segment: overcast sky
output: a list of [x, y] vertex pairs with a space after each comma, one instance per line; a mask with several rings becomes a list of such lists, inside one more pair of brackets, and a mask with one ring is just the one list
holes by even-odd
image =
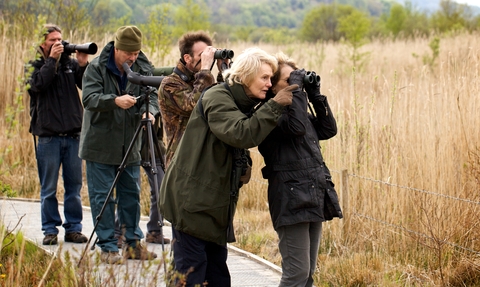
[[459, 3], [466, 4], [473, 6], [479, 6], [480, 8], [480, 0], [454, 0]]

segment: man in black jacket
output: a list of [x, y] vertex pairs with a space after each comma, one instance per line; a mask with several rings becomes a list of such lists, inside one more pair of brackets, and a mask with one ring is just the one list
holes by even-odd
[[[30, 109], [31, 121], [29, 131], [34, 135], [38, 171], [41, 187], [41, 211], [42, 229], [45, 236], [43, 240], [43, 245], [52, 245], [57, 244], [58, 226], [62, 225], [65, 230], [64, 242], [84, 243], [89, 239], [81, 233], [83, 216], [80, 192], [82, 185], [82, 160], [78, 157], [79, 139], [82, 123], [83, 109], [77, 88], [81, 88], [83, 74], [88, 63], [88, 54], [76, 52], [76, 60], [71, 58], [69, 54], [64, 52], [61, 30], [58, 26], [49, 24], [45, 26], [44, 41], [38, 48], [39, 58], [32, 62], [33, 70], [29, 80]], [[61, 165], [65, 192], [64, 199], [64, 218], [63, 225], [58, 209], [58, 201], [56, 195], [58, 178]]]

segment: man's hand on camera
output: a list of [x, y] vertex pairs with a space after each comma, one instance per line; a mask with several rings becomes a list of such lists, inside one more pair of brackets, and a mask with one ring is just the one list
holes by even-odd
[[63, 44], [59, 41], [58, 41], [51, 45], [50, 53], [49, 57], [51, 57], [58, 60], [62, 53], [63, 53], [64, 49], [64, 48]]
[[201, 55], [201, 69], [204, 70], [210, 70], [213, 65], [214, 61], [215, 61], [214, 56], [216, 50], [217, 49], [211, 46], [207, 46]]
[[76, 58], [78, 62], [80, 67], [85, 67], [87, 65], [88, 61], [88, 54], [76, 51]]
[[135, 97], [131, 95], [127, 94], [125, 94], [121, 96], [115, 98], [115, 104], [119, 107], [123, 109], [128, 109], [135, 105], [137, 101]]
[[299, 88], [300, 87], [296, 84], [293, 84], [281, 90], [277, 93], [273, 99], [275, 101], [279, 104], [283, 106], [291, 105], [293, 96], [292, 91], [293, 91]]
[[290, 85], [297, 84], [299, 88], [299, 89], [303, 89], [304, 80], [306, 72], [304, 69], [299, 69], [292, 71], [290, 74], [288, 82]]

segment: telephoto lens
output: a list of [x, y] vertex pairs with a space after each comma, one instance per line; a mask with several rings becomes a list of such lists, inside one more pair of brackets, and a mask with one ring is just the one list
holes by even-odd
[[233, 50], [225, 49], [220, 49], [215, 51], [214, 56], [215, 59], [232, 59], [234, 57], [234, 53]]
[[72, 44], [66, 41], [62, 41], [62, 45], [64, 46], [64, 53], [69, 53], [67, 54], [75, 53], [75, 51], [77, 51], [88, 54], [92, 55], [96, 54], [98, 48], [96, 44], [92, 42], [87, 43], [83, 44]]

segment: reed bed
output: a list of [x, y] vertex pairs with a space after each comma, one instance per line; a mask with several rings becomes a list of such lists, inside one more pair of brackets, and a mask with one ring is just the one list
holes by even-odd
[[[346, 218], [325, 222], [316, 278], [316, 286], [471, 286], [480, 284], [479, 235], [480, 126], [479, 82], [480, 42], [477, 34], [463, 34], [455, 36], [443, 36], [440, 40], [439, 57], [432, 63], [426, 63], [421, 59], [432, 56], [429, 37], [409, 41], [375, 40], [361, 47], [361, 51], [370, 53], [364, 59], [365, 63], [361, 68], [353, 67], [348, 59], [352, 52], [344, 43], [311, 44], [297, 43], [281, 45], [242, 43], [216, 43], [221, 47], [232, 49], [238, 54], [247, 47], [258, 46], [272, 53], [282, 50], [294, 58], [301, 67], [321, 74], [321, 90], [327, 97], [337, 120], [338, 134], [330, 140], [321, 142], [324, 158], [331, 171], [342, 201], [347, 195], [343, 193], [348, 187], [348, 206], [343, 206]], [[22, 77], [26, 61], [32, 57], [32, 42], [6, 35], [5, 28], [1, 35], [3, 46], [0, 54], [0, 117], [0, 182], [7, 184], [21, 197], [39, 198], [39, 190], [32, 136], [28, 133], [29, 119], [29, 97], [25, 92]], [[270, 221], [266, 192], [267, 184], [261, 175], [263, 159], [256, 149], [251, 148], [254, 163], [252, 181], [242, 189], [235, 221], [237, 239], [236, 246], [250, 251], [279, 265], [281, 260], [277, 250], [277, 238]], [[154, 64], [174, 65], [178, 58], [177, 48], [172, 46], [172, 51], [166, 59], [159, 59], [155, 51], [144, 50]], [[72, 42], [96, 41], [100, 49], [111, 39], [111, 35], [94, 38], [69, 35]], [[142, 206], [144, 215], [148, 215], [149, 195], [148, 183], [142, 185]], [[340, 188], [342, 169], [348, 174], [348, 186]], [[84, 204], [89, 206], [85, 183], [82, 193]]]

